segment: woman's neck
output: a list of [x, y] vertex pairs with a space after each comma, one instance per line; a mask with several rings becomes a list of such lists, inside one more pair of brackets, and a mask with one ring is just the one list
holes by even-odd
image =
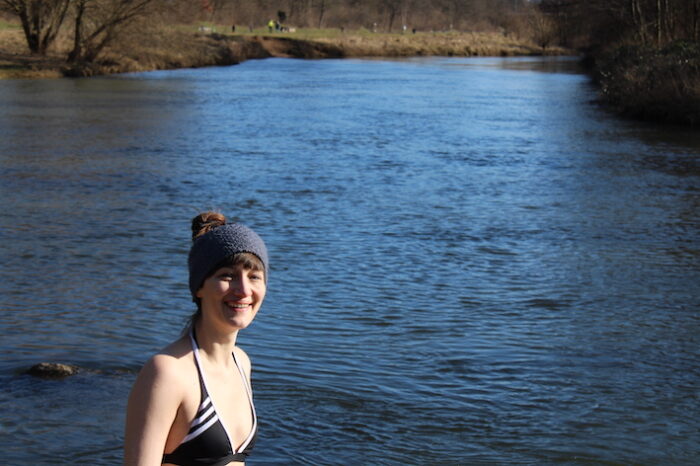
[[194, 329], [198, 345], [200, 349], [212, 363], [218, 364], [229, 365], [232, 361], [231, 354], [234, 349], [238, 331], [224, 333], [219, 331], [212, 326], [208, 325], [200, 318], [194, 325]]

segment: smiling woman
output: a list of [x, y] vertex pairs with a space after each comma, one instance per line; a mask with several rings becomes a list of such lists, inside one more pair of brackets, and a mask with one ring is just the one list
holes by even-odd
[[192, 220], [193, 244], [189, 254], [190, 291], [197, 308], [184, 335], [152, 357], [143, 367], [132, 390], [128, 403], [125, 442], [125, 465], [151, 465], [162, 464], [216, 466], [243, 464], [254, 444], [257, 432], [257, 421], [250, 383], [250, 362], [244, 351], [235, 345], [238, 331], [250, 326], [265, 297], [268, 272], [268, 258], [265, 244], [255, 232], [240, 224], [227, 224], [224, 215], [206, 211]]

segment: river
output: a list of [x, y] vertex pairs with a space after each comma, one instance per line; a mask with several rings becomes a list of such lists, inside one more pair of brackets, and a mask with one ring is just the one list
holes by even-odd
[[[595, 89], [573, 59], [507, 58], [419, 58], [402, 60], [253, 60], [231, 67], [129, 74], [86, 79], [8, 80], [0, 82], [0, 386], [0, 458], [3, 464], [120, 464], [125, 401], [142, 362], [178, 335], [192, 309], [186, 282], [190, 219], [200, 210], [214, 208], [256, 229], [268, 244], [272, 263], [267, 298], [254, 324], [238, 338], [252, 359], [255, 400], [260, 419], [259, 441], [249, 464], [610, 464], [693, 464], [700, 455], [700, 133], [688, 129], [657, 126], [619, 119], [599, 106]], [[41, 360], [82, 366], [81, 374], [61, 380], [36, 379], [21, 372]]]

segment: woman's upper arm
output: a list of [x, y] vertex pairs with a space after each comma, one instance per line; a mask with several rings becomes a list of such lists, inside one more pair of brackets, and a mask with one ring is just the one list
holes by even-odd
[[182, 384], [178, 382], [176, 367], [176, 361], [170, 356], [159, 354], [150, 359], [144, 366], [140, 372], [130, 394], [127, 409], [124, 452], [124, 465], [129, 466], [148, 466], [161, 464], [167, 437], [183, 398]]

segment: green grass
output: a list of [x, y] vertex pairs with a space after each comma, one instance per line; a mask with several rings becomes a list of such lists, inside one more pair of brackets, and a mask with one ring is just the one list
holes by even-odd
[[10, 22], [0, 19], [0, 30], [14, 30], [21, 29], [21, 25], [18, 23], [14, 22]]

